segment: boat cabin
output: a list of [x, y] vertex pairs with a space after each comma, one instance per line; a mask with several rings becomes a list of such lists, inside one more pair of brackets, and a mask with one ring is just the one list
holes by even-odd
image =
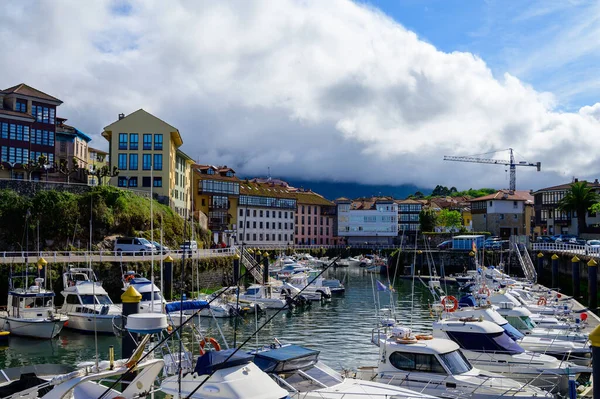
[[[24, 285], [28, 284], [27, 276], [23, 275], [11, 275], [9, 283], [10, 288], [8, 293], [7, 310], [9, 316], [21, 318], [27, 318], [46, 317], [54, 312], [53, 300], [55, 296], [54, 292], [46, 290], [42, 287], [43, 278], [34, 278], [35, 285], [19, 288], [15, 287], [17, 281], [21, 279]], [[28, 279], [33, 279], [30, 275]]]
[[509, 336], [502, 327], [489, 321], [471, 320], [455, 319], [457, 320], [441, 320], [433, 324], [434, 336], [441, 338], [446, 338], [451, 340], [458, 344], [461, 349], [476, 352], [482, 352], [513, 355], [523, 353], [524, 349], [513, 340]]
[[291, 392], [307, 392], [330, 387], [340, 384], [344, 381], [343, 376], [318, 360], [319, 351], [312, 350], [301, 346], [288, 344], [265, 349], [254, 352], [254, 363], [262, 370], [268, 374], [282, 387]]

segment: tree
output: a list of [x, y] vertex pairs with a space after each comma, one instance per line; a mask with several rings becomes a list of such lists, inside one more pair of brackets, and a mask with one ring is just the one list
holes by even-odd
[[578, 224], [577, 227], [577, 235], [586, 231], [586, 214], [589, 209], [599, 202], [600, 198], [593, 190], [585, 180], [581, 182], [575, 182], [571, 184], [570, 188], [562, 199], [558, 202], [558, 209], [567, 212], [576, 212]]
[[71, 167], [65, 159], [61, 160], [59, 166], [59, 172], [64, 175], [65, 175], [66, 179], [66, 182], [69, 183], [71, 175], [76, 173], [80, 171], [79, 163], [77, 158], [73, 156], [72, 160], [72, 164]]
[[437, 217], [437, 225], [444, 228], [447, 231], [454, 230], [458, 230], [462, 225], [462, 216], [460, 212], [455, 210], [442, 209]]
[[436, 219], [437, 217], [435, 212], [431, 209], [422, 209], [419, 215], [419, 219], [421, 231], [426, 232], [433, 232], [436, 225]]
[[418, 199], [422, 199], [424, 198], [424, 194], [422, 192], [418, 191], [416, 191], [413, 196], [414, 198]]
[[27, 180], [31, 180], [31, 176], [33, 172], [40, 170], [46, 165], [48, 165], [48, 161], [46, 157], [44, 155], [40, 155], [36, 161], [30, 160], [26, 163], [22, 164], [22, 168], [25, 172], [27, 175]]
[[108, 165], [104, 165], [103, 167], [99, 168], [93, 170], [88, 172], [89, 175], [96, 176], [98, 179], [98, 184], [103, 186], [103, 182], [104, 178], [109, 177], [115, 177], [119, 175], [119, 170], [115, 165], [112, 170], [112, 172]]

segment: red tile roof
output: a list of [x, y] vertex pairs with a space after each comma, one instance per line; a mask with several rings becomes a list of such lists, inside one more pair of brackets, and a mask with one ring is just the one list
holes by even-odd
[[498, 192], [485, 196], [473, 199], [469, 202], [474, 202], [490, 200], [496, 200], [519, 201], [526, 201], [533, 202], [533, 196], [527, 191], [516, 191], [512, 192], [508, 190], [499, 190]]
[[[568, 190], [574, 182], [570, 182], [572, 183], [568, 183], [550, 187], [544, 188], [537, 190], [534, 194], [539, 192], [548, 191]], [[600, 188], [600, 184], [597, 180], [593, 182], [586, 182], [588, 186], [589, 187], [596, 188]], [[581, 180], [584, 181], [586, 180]]]
[[18, 94], [43, 100], [62, 103], [62, 101], [55, 97], [49, 95], [26, 84], [22, 83], [1, 91], [1, 93], [6, 94]]

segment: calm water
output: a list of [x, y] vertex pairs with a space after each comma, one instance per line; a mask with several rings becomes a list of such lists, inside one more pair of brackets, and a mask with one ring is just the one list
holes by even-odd
[[[370, 343], [371, 330], [376, 326], [375, 309], [371, 275], [358, 268], [345, 268], [329, 272], [329, 275], [344, 281], [346, 293], [322, 304], [314, 302], [309, 310], [284, 311], [276, 315], [272, 321], [261, 330], [258, 336], [259, 345], [271, 344], [276, 337], [283, 342], [305, 345], [320, 351], [322, 360], [337, 369], [352, 369], [362, 365], [375, 365], [377, 361], [377, 348]], [[64, 330], [58, 338], [51, 341], [42, 341], [11, 337], [9, 347], [0, 348], [0, 368], [13, 367], [24, 365], [50, 363], [72, 365], [93, 359], [95, 352], [95, 340], [93, 335], [84, 335]], [[429, 313], [428, 302], [432, 298], [422, 283], [416, 280], [414, 308], [411, 314], [411, 282], [398, 280], [395, 285], [395, 291], [392, 295], [397, 304], [398, 315], [407, 326], [413, 314], [413, 329], [420, 331], [431, 330], [432, 319]], [[121, 350], [120, 339], [110, 336], [98, 336], [97, 347], [101, 359], [108, 359], [108, 346], [114, 345], [116, 357], [120, 357]], [[254, 316], [247, 316], [238, 323], [237, 341], [239, 345], [257, 329]], [[212, 319], [202, 318], [199, 322], [201, 328], [209, 335], [222, 342], [215, 323]], [[222, 319], [218, 321], [229, 343], [233, 342], [234, 320]], [[389, 306], [390, 294], [383, 292], [378, 296], [382, 307]], [[263, 325], [276, 311], [270, 311], [258, 318], [258, 326]], [[252, 339], [245, 347], [250, 350], [256, 346], [256, 338]], [[372, 277], [382, 279], [379, 275]]]

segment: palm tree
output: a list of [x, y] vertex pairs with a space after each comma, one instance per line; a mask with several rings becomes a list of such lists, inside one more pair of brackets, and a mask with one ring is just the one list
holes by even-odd
[[576, 182], [572, 183], [570, 188], [562, 199], [558, 202], [558, 209], [567, 212], [576, 212], [578, 224], [577, 229], [577, 235], [586, 230], [586, 213], [595, 203], [599, 202], [600, 198], [596, 192], [590, 187], [586, 181]]

